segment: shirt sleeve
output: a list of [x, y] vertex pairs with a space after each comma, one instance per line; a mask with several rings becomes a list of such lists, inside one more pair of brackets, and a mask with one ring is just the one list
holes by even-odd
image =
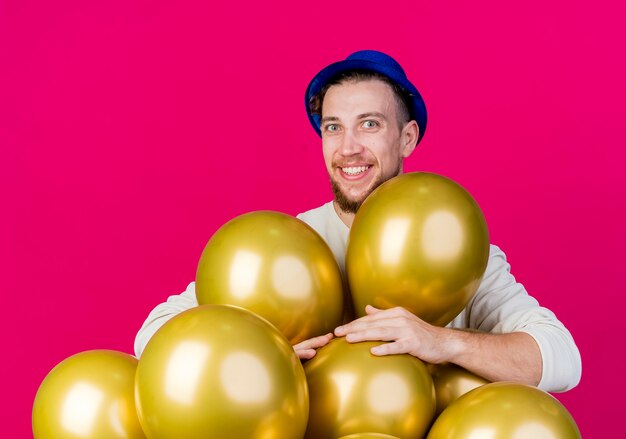
[[466, 309], [467, 313], [468, 326], [485, 332], [498, 333], [524, 332], [532, 336], [539, 346], [542, 358], [542, 377], [538, 387], [543, 390], [553, 392], [563, 392], [576, 386], [580, 381], [582, 370], [580, 354], [571, 334], [557, 318], [553, 312], [539, 305], [538, 301], [529, 295], [523, 285], [517, 282], [510, 272], [510, 267], [503, 252], [497, 246], [492, 246], [485, 274], [477, 292]]
[[136, 358], [140, 357], [149, 341], [159, 328], [172, 318], [182, 312], [192, 308], [198, 306], [195, 289], [195, 282], [191, 282], [182, 294], [170, 296], [167, 301], [156, 306], [151, 312], [136, 335], [134, 346]]

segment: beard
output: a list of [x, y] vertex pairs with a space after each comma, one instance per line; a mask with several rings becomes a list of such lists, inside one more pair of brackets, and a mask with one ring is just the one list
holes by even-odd
[[398, 175], [402, 172], [402, 161], [399, 161], [395, 170], [389, 177], [385, 178], [382, 174], [377, 177], [367, 192], [363, 196], [358, 199], [351, 199], [342, 191], [338, 182], [330, 176], [331, 186], [336, 202], [341, 210], [346, 213], [356, 214], [362, 204], [372, 192], [382, 184], [392, 178]]

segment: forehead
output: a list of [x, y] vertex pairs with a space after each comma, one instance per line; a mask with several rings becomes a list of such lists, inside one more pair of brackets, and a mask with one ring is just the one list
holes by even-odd
[[322, 108], [322, 117], [336, 117], [343, 118], [371, 112], [379, 112], [389, 116], [391, 118], [395, 117], [396, 110], [395, 105], [395, 97], [392, 88], [384, 82], [377, 79], [370, 79], [359, 81], [349, 81], [334, 85], [329, 88], [324, 97]]

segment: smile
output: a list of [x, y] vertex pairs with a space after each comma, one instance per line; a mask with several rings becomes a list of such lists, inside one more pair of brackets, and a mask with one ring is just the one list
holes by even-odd
[[355, 176], [361, 174], [366, 171], [371, 167], [369, 166], [358, 166], [354, 167], [342, 167], [341, 170], [346, 174], [351, 176]]

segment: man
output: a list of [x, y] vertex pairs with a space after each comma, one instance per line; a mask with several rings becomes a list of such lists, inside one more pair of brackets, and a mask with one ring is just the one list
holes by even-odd
[[[374, 355], [408, 353], [430, 363], [452, 362], [492, 381], [508, 380], [534, 385], [548, 391], [565, 391], [577, 385], [581, 374], [580, 354], [570, 334], [552, 312], [540, 306], [511, 275], [504, 254], [496, 246], [491, 246], [487, 269], [476, 294], [463, 311], [445, 328], [432, 326], [402, 308], [380, 310], [368, 305], [365, 316], [335, 329], [334, 336], [345, 336], [348, 342], [378, 340], [390, 342], [371, 349]], [[333, 201], [297, 216], [316, 230], [330, 246], [344, 274], [345, 251], [349, 228], [360, 205], [377, 186], [402, 172], [403, 159], [412, 153], [424, 134], [427, 118], [423, 100], [398, 63], [386, 54], [374, 51], [361, 51], [323, 69], [310, 83], [305, 96], [309, 119], [322, 139], [323, 153], [335, 197]], [[193, 282], [182, 295], [171, 297], [152, 312], [137, 335], [135, 349], [138, 357], [151, 336], [166, 321], [179, 312], [197, 305]], [[294, 348], [302, 360], [313, 357], [318, 348], [329, 342], [333, 334], [327, 334], [296, 344]], [[473, 329], [478, 331], [464, 331], [458, 329]]]

